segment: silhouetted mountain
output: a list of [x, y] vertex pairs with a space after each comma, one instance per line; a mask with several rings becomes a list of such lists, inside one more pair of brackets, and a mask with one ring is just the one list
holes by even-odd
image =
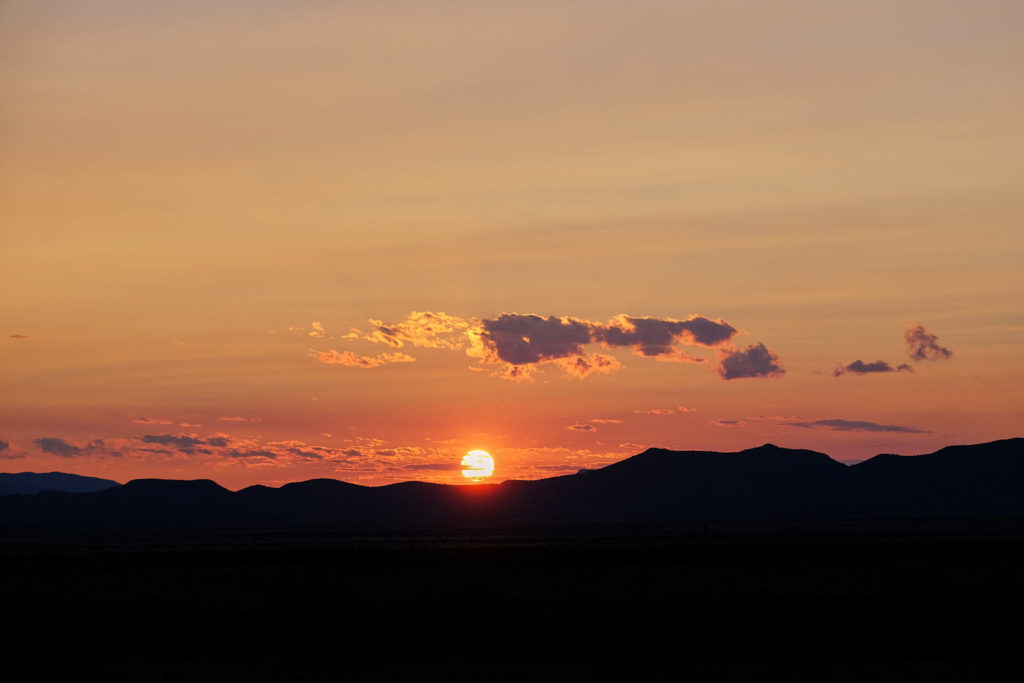
[[949, 447], [925, 456], [881, 455], [849, 467], [819, 452], [781, 448], [770, 444], [734, 453], [653, 449], [600, 469], [533, 481], [508, 481], [495, 485], [456, 486], [410, 482], [371, 488], [324, 478], [272, 488], [257, 485], [233, 493], [211, 481], [135, 480], [118, 487], [91, 493], [44, 493], [0, 498], [0, 523], [57, 525], [96, 524], [121, 526], [138, 525], [264, 526], [307, 525], [351, 526], [522, 523], [791, 518], [815, 516], [853, 516], [971, 514], [1024, 514], [1024, 439], [1012, 439], [984, 444]]
[[56, 491], [80, 493], [92, 492], [119, 486], [119, 483], [111, 480], [58, 472], [41, 473], [27, 472], [20, 473], [0, 473], [0, 496], [16, 494], [34, 494], [43, 491]]

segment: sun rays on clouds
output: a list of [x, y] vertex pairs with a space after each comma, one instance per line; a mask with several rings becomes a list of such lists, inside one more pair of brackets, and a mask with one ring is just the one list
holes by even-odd
[[[722, 380], [781, 377], [785, 371], [777, 355], [760, 342], [744, 349], [734, 346], [731, 340], [741, 331], [721, 318], [714, 320], [697, 314], [681, 319], [618, 315], [603, 323], [570, 316], [504, 313], [488, 318], [462, 318], [442, 312], [414, 312], [401, 321], [389, 323], [371, 318], [369, 330], [353, 328], [343, 335], [329, 335], [320, 322], [314, 322], [311, 331], [289, 328], [315, 338], [335, 339], [347, 344], [361, 342], [386, 345], [394, 349], [413, 347], [463, 352], [479, 362], [472, 369], [489, 369], [494, 376], [513, 381], [529, 381], [546, 368], [554, 368], [566, 376], [580, 378], [619, 371], [625, 366], [613, 352], [629, 349], [635, 356], [656, 361], [689, 364], [708, 364], [708, 357], [695, 354], [710, 352], [715, 356], [714, 366]], [[407, 363], [416, 359], [402, 351], [362, 356], [351, 350], [332, 348], [321, 350], [311, 348], [308, 353], [316, 362], [362, 368], [373, 368], [392, 363]]]

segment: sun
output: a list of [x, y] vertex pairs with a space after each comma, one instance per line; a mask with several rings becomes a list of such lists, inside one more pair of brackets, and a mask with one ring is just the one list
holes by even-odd
[[461, 463], [463, 476], [475, 482], [479, 482], [492, 475], [494, 471], [494, 461], [491, 455], [487, 452], [483, 450], [471, 450], [463, 456]]

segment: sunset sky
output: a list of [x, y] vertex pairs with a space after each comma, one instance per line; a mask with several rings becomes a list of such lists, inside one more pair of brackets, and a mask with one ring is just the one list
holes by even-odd
[[458, 462], [470, 448], [493, 454], [496, 481], [569, 473], [614, 462], [648, 448], [738, 450], [767, 442], [822, 451], [844, 461], [1024, 435], [1024, 4], [1019, 0], [846, 2], [582, 0], [463, 2], [6, 0], [0, 11], [0, 471], [68, 471], [125, 481], [137, 477], [210, 478], [230, 488], [329, 477], [372, 485], [412, 479], [463, 483]]

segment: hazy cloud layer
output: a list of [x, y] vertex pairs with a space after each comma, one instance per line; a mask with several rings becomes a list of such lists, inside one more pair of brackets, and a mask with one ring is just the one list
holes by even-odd
[[868, 421], [837, 419], [821, 419], [812, 421], [796, 421], [782, 422], [783, 425], [809, 429], [829, 429], [837, 431], [891, 432], [904, 433], [926, 433], [925, 431], [905, 426], [895, 425], [886, 425]]
[[785, 372], [776, 355], [766, 348], [764, 344], [750, 345], [746, 350], [738, 350], [727, 352], [721, 360], [719, 366], [719, 373], [724, 379], [729, 380], [740, 378], [765, 378], [782, 376]]
[[907, 364], [901, 364], [895, 367], [884, 361], [880, 360], [873, 362], [866, 363], [861, 360], [857, 360], [845, 366], [840, 365], [834, 369], [833, 375], [838, 377], [848, 373], [859, 375], [874, 373], [887, 373], [904, 371], [913, 373], [913, 368]]
[[949, 349], [938, 344], [938, 336], [926, 330], [923, 325], [918, 324], [907, 329], [904, 334], [905, 339], [911, 359], [915, 361], [932, 360], [946, 360], [952, 358], [953, 352]]

